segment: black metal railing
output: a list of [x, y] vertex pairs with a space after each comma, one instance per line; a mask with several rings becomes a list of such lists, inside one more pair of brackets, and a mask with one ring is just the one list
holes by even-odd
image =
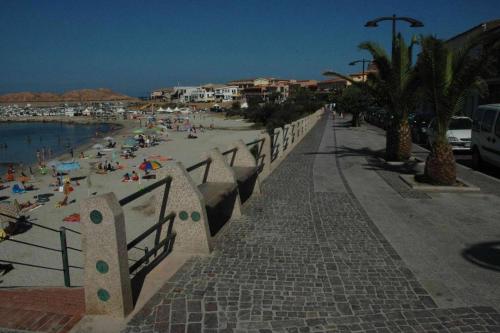
[[[248, 147], [253, 147], [249, 148], [256, 160], [258, 168], [259, 173], [263, 170], [265, 154], [262, 153], [265, 142], [265, 138], [261, 138], [250, 142], [245, 144]], [[257, 148], [256, 152], [253, 148], [257, 147]]]
[[[60, 271], [63, 273], [64, 285], [67, 287], [71, 287], [71, 278], [70, 269], [83, 269], [83, 267], [70, 265], [68, 250], [79, 252], [82, 252], [82, 250], [74, 247], [68, 246], [66, 234], [67, 231], [80, 235], [81, 233], [72, 229], [64, 227], [60, 227], [59, 230], [41, 225], [36, 223], [25, 220], [22, 219], [25, 217], [15, 218], [17, 217], [7, 216], [9, 217], [17, 221], [13, 223], [23, 223], [50, 231], [58, 234], [60, 247], [56, 248], [30, 242], [14, 239], [8, 237], [0, 238], [1, 241], [6, 241], [31, 247], [37, 248], [42, 250], [56, 252], [61, 254], [62, 267], [57, 267], [45, 266], [32, 263], [22, 262], [3, 259], [0, 259], [0, 262], [2, 262], [22, 266], [31, 267], [48, 270]], [[1, 215], [8, 216], [6, 214]]]
[[[144, 251], [144, 254], [136, 260], [128, 259], [135, 262], [129, 268], [129, 274], [134, 275], [150, 270], [156, 265], [172, 251], [175, 235], [172, 231], [176, 215], [174, 212], [166, 215], [166, 210], [169, 193], [172, 180], [172, 177], [168, 176], [163, 179], [156, 182], [118, 201], [122, 207], [143, 196], [144, 195], [164, 186], [162, 197], [162, 202], [157, 222], [127, 244], [127, 250], [136, 249]], [[153, 249], [147, 247], [141, 248], [136, 246], [156, 231]], [[163, 225], [168, 222], [169, 223], [165, 238], [160, 241]], [[137, 271], [142, 265], [147, 265], [138, 272]], [[148, 261], [154, 256], [153, 262]], [[158, 255], [158, 253], [163, 247], [163, 249]]]
[[283, 129], [282, 141], [283, 143], [283, 150], [284, 150], [288, 149], [289, 143], [288, 138], [288, 132], [293, 125], [289, 125], [291, 126], [285, 127]]
[[191, 166], [186, 168], [187, 173], [188, 172], [191, 172], [203, 166], [206, 166], [204, 174], [202, 179], [202, 183], [205, 183], [207, 180], [209, 172], [209, 170], [212, 160], [209, 158], [206, 159]]
[[280, 143], [278, 142], [279, 138], [279, 135], [273, 134], [271, 138], [272, 145], [271, 148], [271, 161], [274, 162], [277, 158], [279, 155], [279, 151]]
[[230, 166], [233, 166], [234, 164], [235, 159], [236, 155], [238, 149], [235, 147], [233, 148], [223, 152], [222, 153], [223, 156], [228, 156], [226, 155], [232, 154], [230, 162]]

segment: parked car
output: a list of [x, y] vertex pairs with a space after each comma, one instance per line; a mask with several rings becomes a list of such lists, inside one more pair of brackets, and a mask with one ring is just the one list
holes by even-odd
[[[468, 117], [452, 117], [447, 132], [448, 143], [451, 145], [454, 151], [471, 151], [471, 141], [472, 119]], [[435, 117], [430, 123], [427, 129], [428, 144], [431, 146], [435, 140], [437, 135], [437, 121]]]
[[432, 114], [425, 113], [419, 114], [416, 114], [410, 122], [412, 138], [413, 142], [420, 144], [426, 144], [428, 139], [427, 136], [427, 129], [429, 124], [433, 117]]
[[482, 105], [477, 108], [473, 115], [472, 140], [472, 163], [474, 168], [479, 168], [483, 161], [500, 168], [500, 104], [491, 104], [489, 105]]

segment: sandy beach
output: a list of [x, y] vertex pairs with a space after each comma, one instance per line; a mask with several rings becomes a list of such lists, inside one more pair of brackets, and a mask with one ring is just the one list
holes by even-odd
[[[261, 130], [252, 129], [252, 124], [239, 119], [224, 119], [223, 115], [203, 114], [190, 115], [190, 122], [196, 126], [203, 125], [205, 130], [197, 133], [198, 139], [187, 139], [188, 133], [172, 130], [156, 135], [161, 139], [158, 145], [137, 150], [135, 158], [127, 159], [120, 157], [122, 143], [128, 138], [133, 136], [132, 131], [139, 126], [138, 120], [119, 122], [123, 127], [111, 135], [116, 142], [116, 148], [112, 150], [99, 150], [104, 156], [96, 159], [97, 150], [90, 148], [91, 144], [75, 149], [74, 160], [80, 163], [81, 169], [69, 172], [68, 177], [81, 179], [72, 183], [73, 191], [69, 198], [70, 204], [58, 208], [57, 204], [65, 196], [54, 187], [49, 185], [55, 181], [50, 172], [45, 176], [36, 172], [27, 185], [32, 184], [36, 190], [18, 194], [12, 193], [12, 186], [19, 181], [3, 184], [11, 187], [0, 190], [0, 195], [3, 199], [0, 204], [16, 200], [21, 203], [36, 201], [35, 195], [50, 194], [49, 201], [26, 213], [31, 221], [40, 225], [58, 230], [63, 226], [76, 231], [80, 230], [79, 222], [63, 222], [64, 218], [79, 211], [79, 201], [91, 195], [97, 195], [113, 191], [119, 199], [145, 187], [156, 180], [142, 179], [136, 182], [122, 182], [123, 175], [135, 171], [142, 177], [145, 173], [138, 168], [144, 159], [157, 160], [163, 165], [172, 161], [181, 161], [186, 167], [200, 161], [204, 152], [216, 147], [223, 150], [239, 139], [248, 142], [257, 138]], [[62, 268], [60, 252], [37, 248], [9, 241], [1, 241], [0, 246], [0, 259], [49, 267], [58, 269]], [[62, 271], [30, 267], [14, 264], [14, 269], [0, 278], [0, 287], [25, 286], [63, 286]], [[127, 237], [129, 241], [156, 222], [157, 217], [151, 204], [154, 193], [144, 196], [125, 207], [125, 217], [127, 229]], [[35, 226], [12, 237], [17, 241], [28, 242], [55, 249], [60, 249], [60, 239], [58, 233]], [[106, 160], [115, 165], [117, 161], [124, 168], [105, 174], [97, 174], [91, 166]], [[71, 232], [67, 232], [68, 246], [81, 250], [80, 236]], [[75, 286], [82, 285], [82, 269], [71, 268], [71, 284]], [[81, 252], [69, 250], [70, 266], [82, 266]], [[141, 251], [132, 249], [129, 253], [131, 261], [141, 255]], [[139, 247], [152, 246], [152, 237]], [[59, 160], [70, 161], [70, 156], [61, 156]], [[78, 158], [82, 150], [85, 158]], [[208, 129], [212, 123], [215, 129]], [[98, 143], [107, 144], [103, 139]]]

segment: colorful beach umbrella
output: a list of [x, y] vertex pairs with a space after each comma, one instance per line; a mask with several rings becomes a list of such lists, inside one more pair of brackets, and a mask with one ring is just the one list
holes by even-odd
[[99, 150], [104, 148], [105, 147], [101, 144], [95, 144], [91, 147], [94, 149], [95, 149]]
[[161, 168], [161, 164], [159, 162], [155, 161], [147, 161], [145, 162], [144, 162], [139, 165], [139, 169], [144, 170], [156, 170], [160, 168]]

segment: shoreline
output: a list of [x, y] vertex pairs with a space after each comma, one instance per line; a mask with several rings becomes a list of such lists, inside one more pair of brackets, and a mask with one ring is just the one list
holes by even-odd
[[[95, 120], [90, 122], [82, 121], [82, 119], [73, 119], [77, 121], [61, 121], [55, 117], [51, 117], [52, 121], [42, 121], [35, 119], [31, 120], [27, 119], [23, 121], [19, 121], [16, 119], [4, 121], [0, 118], [0, 123], [29, 123], [33, 122], [44, 123], [52, 123], [56, 122], [70, 124], [85, 125], [104, 124], [110, 126], [110, 130], [102, 133], [102, 137], [91, 137], [84, 143], [79, 144], [72, 147], [74, 152], [73, 156], [73, 160], [78, 160], [79, 153], [87, 151], [98, 141], [107, 136], [113, 136], [124, 135], [129, 128], [133, 127], [131, 123], [127, 124], [125, 119], [123, 122], [113, 121], [106, 121], [104, 122]], [[12, 164], [15, 168], [19, 168], [23, 171], [29, 172], [33, 176], [40, 167], [38, 162], [23, 164], [25, 163], [13, 161], [11, 162], [0, 162], [0, 169], [7, 169], [8, 164]], [[71, 155], [70, 152], [64, 152], [50, 157], [49, 161], [62, 161], [71, 159]]]
[[43, 117], [45, 116], [37, 117], [28, 116], [26, 117], [20, 117], [10, 118], [0, 117], [0, 123], [10, 123], [15, 122], [28, 123], [32, 122], [45, 123], [52, 123], [56, 122], [58, 123], [81, 124], [114, 124], [121, 125], [128, 120], [108, 119], [100, 119], [83, 116], [68, 117], [66, 116], [55, 116]]

